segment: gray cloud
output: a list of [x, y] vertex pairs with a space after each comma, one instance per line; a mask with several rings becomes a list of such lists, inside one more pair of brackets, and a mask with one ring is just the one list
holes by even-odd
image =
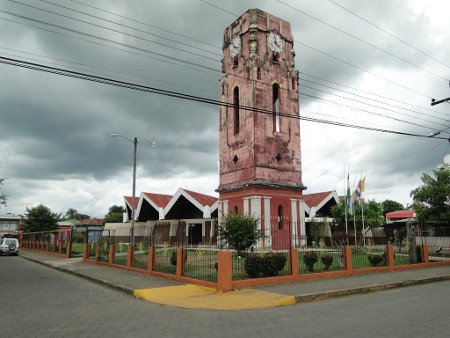
[[[9, 155], [0, 159], [0, 177], [12, 177], [4, 188], [10, 196], [9, 211], [21, 212], [37, 198], [61, 211], [70, 203], [85, 207], [84, 212], [100, 217], [106, 212], [111, 201], [102, 197], [117, 181], [117, 187], [122, 187], [124, 177], [131, 173], [132, 144], [122, 139], [109, 137], [112, 131], [143, 141], [156, 139], [159, 148], [149, 150], [143, 142], [138, 149], [138, 161], [142, 176], [166, 186], [168, 182], [177, 182], [186, 172], [200, 177], [216, 175], [218, 152], [218, 107], [170, 98], [0, 65], [0, 155]], [[344, 163], [350, 163], [354, 173], [359, 163], [364, 163], [374, 185], [368, 187], [377, 198], [390, 198], [393, 193], [389, 189], [394, 184], [403, 192], [413, 189], [422, 173], [436, 167], [446, 150], [446, 146], [434, 140], [421, 140], [301, 122], [304, 182], [311, 191], [339, 189]], [[106, 71], [23, 54], [40, 62], [61, 64], [78, 70], [212, 98], [218, 98], [218, 75], [197, 71], [149, 59], [157, 56], [134, 50], [140, 56], [5, 21], [0, 20], [1, 46], [112, 70]], [[274, 1], [237, 1], [219, 2], [211, 1], [239, 15], [249, 8], [258, 7], [291, 22], [294, 38], [337, 57], [405, 85], [439, 97], [448, 95], [448, 88], [444, 82], [305, 17]], [[223, 30], [236, 18], [197, 1], [179, 1], [159, 3], [135, 0], [132, 5], [122, 1], [96, 1], [88, 3], [221, 47]], [[450, 55], [448, 44], [434, 38], [436, 32], [429, 17], [415, 13], [408, 2], [400, 4], [388, 0], [366, 3], [348, 0], [342, 4], [440, 59], [447, 60]], [[296, 66], [302, 72], [421, 106], [429, 106], [428, 99], [385, 82], [296, 44]], [[285, 0], [295, 6], [434, 72], [449, 76], [449, 70], [356, 19], [326, 1], [316, 2], [294, 2]], [[220, 63], [54, 16], [5, 1], [4, 9], [30, 16], [220, 70]], [[387, 128], [425, 133], [431, 130], [409, 125], [324, 103], [312, 98], [302, 97], [301, 109], [346, 118], [354, 124], [368, 125], [375, 123]], [[220, 53], [222, 51], [133, 22], [75, 4], [69, 1], [59, 3], [141, 29]], [[105, 25], [163, 43], [170, 42], [69, 12], [36, 0], [27, 3]], [[68, 182], [89, 181], [90, 185], [83, 185], [78, 196], [93, 196], [58, 202], [63, 197], [50, 194], [68, 188]], [[214, 193], [215, 185], [208, 188], [190, 179], [181, 182], [185, 187]], [[301, 92], [346, 104], [350, 103], [326, 94], [304, 88]], [[417, 108], [419, 112], [433, 114], [449, 120], [448, 109], [436, 106], [436, 113]], [[116, 191], [117, 203], [121, 203], [121, 195], [129, 191]], [[20, 54], [10, 50], [0, 49], [0, 54]], [[404, 202], [410, 198], [404, 194], [394, 196]], [[433, 119], [447, 128], [450, 122]], [[398, 116], [391, 112], [376, 110], [391, 116]], [[21, 181], [30, 188], [25, 193]], [[448, 26], [442, 34], [448, 39]], [[126, 47], [101, 42], [116, 48]], [[100, 204], [89, 208], [95, 199]], [[427, 124], [432, 129], [439, 125]], [[177, 187], [166, 192], [173, 193]], [[154, 189], [150, 186], [141, 190]]]

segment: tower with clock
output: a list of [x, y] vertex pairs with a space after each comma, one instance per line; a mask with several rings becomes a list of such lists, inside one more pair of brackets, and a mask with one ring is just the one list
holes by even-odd
[[219, 194], [219, 217], [224, 217], [231, 212], [240, 212], [258, 217], [264, 236], [259, 245], [276, 249], [285, 248], [300, 244], [305, 231], [301, 197], [304, 188], [301, 177], [300, 132], [299, 115], [298, 73], [295, 68], [293, 42], [290, 26], [288, 22], [257, 9], [250, 9], [224, 30], [223, 41], [222, 75], [220, 81], [220, 99], [230, 105], [220, 108], [220, 183], [217, 190]]

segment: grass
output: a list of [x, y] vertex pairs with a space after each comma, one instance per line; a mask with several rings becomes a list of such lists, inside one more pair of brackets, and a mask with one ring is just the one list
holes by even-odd
[[326, 252], [327, 254], [331, 254], [332, 258], [333, 256], [333, 261], [331, 265], [328, 270], [325, 269], [325, 265], [321, 262], [321, 253], [317, 252], [318, 256], [318, 260], [314, 265], [313, 270], [312, 272], [308, 271], [304, 261], [305, 252], [299, 252], [299, 263], [298, 261], [299, 267], [299, 272], [302, 274], [317, 272], [332, 271], [342, 270], [346, 268], [341, 260], [340, 253], [336, 252]]

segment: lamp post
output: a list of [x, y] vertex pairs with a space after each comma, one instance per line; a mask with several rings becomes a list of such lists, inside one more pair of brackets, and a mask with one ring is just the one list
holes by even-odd
[[[130, 243], [134, 250], [134, 237], [135, 215], [135, 204], [136, 182], [136, 169], [137, 149], [138, 141], [136, 136], [133, 140], [116, 132], [112, 132], [110, 137], [121, 137], [129, 142], [133, 143], [133, 167], [132, 190], [132, 196], [131, 215], [130, 238]], [[150, 145], [151, 148], [155, 148], [156, 144], [155, 139], [151, 141], [147, 141]]]

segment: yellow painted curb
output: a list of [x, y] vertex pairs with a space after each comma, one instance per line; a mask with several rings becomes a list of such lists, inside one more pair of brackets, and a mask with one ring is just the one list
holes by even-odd
[[138, 289], [133, 292], [134, 297], [156, 303], [186, 308], [224, 310], [236, 310], [249, 309], [268, 308], [296, 304], [295, 297], [252, 289], [246, 289], [222, 293], [220, 293], [215, 289], [196, 285], [188, 284], [186, 285], [147, 289]]

